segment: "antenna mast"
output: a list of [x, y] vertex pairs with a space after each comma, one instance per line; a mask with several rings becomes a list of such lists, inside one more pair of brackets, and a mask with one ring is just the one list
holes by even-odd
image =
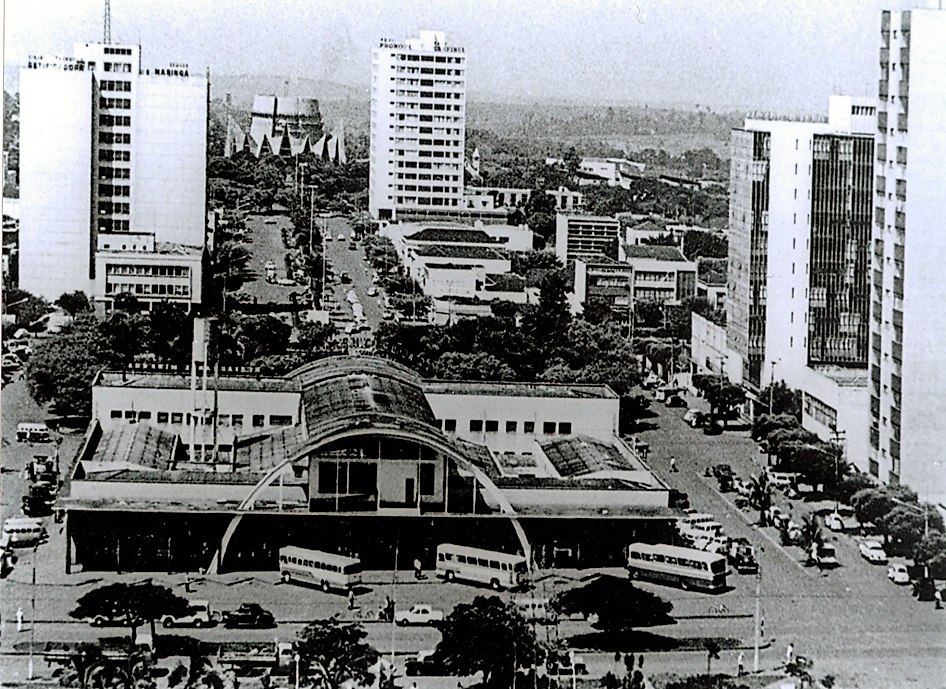
[[105, 0], [104, 9], [104, 44], [108, 45], [111, 44], [111, 31], [110, 4], [110, 0]]

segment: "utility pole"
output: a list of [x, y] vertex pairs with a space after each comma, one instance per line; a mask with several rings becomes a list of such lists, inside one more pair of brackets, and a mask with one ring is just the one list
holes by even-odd
[[[761, 563], [759, 563], [759, 567], [756, 577], [754, 624], [754, 649], [753, 672], [759, 672], [759, 663], [761, 632], [761, 593], [762, 571]], [[762, 551], [760, 549], [760, 557]]]
[[28, 680], [34, 680], [34, 655], [35, 633], [36, 617], [35, 613], [36, 591], [36, 561], [38, 545], [33, 547], [32, 568], [31, 603], [30, 634], [30, 643], [28, 667]]

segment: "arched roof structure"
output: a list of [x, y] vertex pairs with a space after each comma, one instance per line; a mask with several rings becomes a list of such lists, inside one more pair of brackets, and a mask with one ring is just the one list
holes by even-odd
[[258, 496], [277, 479], [284, 469], [328, 444], [348, 439], [375, 435], [411, 441], [440, 453], [459, 468], [473, 475], [476, 481], [510, 519], [527, 561], [531, 563], [531, 547], [514, 509], [490, 478], [467, 458], [435, 425], [436, 419], [424, 394], [420, 377], [408, 368], [387, 360], [373, 357], [340, 357], [327, 358], [305, 365], [286, 376], [300, 383], [303, 397], [303, 432], [306, 439], [293, 455], [275, 463], [250, 491], [240, 504], [207, 570], [211, 574], [215, 573], [244, 514], [251, 513]]

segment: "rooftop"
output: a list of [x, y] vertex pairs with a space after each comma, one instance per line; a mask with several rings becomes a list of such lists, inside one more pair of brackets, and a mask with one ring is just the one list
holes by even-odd
[[561, 477], [570, 478], [600, 472], [636, 471], [643, 468], [634, 465], [621, 454], [618, 449], [611, 445], [587, 436], [578, 435], [561, 437], [546, 441], [538, 441], [543, 451]]
[[698, 275], [698, 280], [705, 285], [710, 286], [723, 286], [727, 285], [728, 279], [728, 259], [723, 258], [719, 259], [705, 258], [701, 258], [697, 261]]
[[601, 216], [577, 214], [559, 214], [564, 215], [569, 222], [575, 221], [576, 222], [596, 222], [613, 224], [617, 225], [619, 221], [616, 218], [608, 216]]
[[453, 259], [490, 260], [500, 260], [505, 258], [495, 250], [490, 248], [477, 246], [466, 246], [442, 245], [436, 245], [422, 246], [414, 249], [415, 253], [420, 256], [436, 257], [440, 258]]
[[498, 243], [491, 236], [481, 229], [456, 229], [429, 227], [418, 232], [405, 236], [405, 240], [420, 242], [441, 243], [459, 243], [492, 244]]
[[486, 274], [485, 291], [520, 292], [524, 290], [526, 285], [526, 281], [523, 277], [513, 274]]
[[[93, 382], [93, 386], [134, 388], [139, 389], [190, 389], [191, 380], [189, 374], [163, 373], [154, 371], [133, 369], [128, 371], [101, 371]], [[283, 378], [220, 375], [215, 382], [217, 391], [258, 392], [300, 392], [301, 388], [297, 382]]]
[[678, 248], [669, 246], [629, 245], [625, 245], [624, 250], [628, 259], [636, 258], [666, 261], [687, 262], [686, 259]]
[[423, 385], [425, 394], [450, 394], [518, 397], [540, 397], [586, 399], [615, 399], [619, 396], [606, 385], [525, 383], [519, 382], [448, 381], [424, 380]]

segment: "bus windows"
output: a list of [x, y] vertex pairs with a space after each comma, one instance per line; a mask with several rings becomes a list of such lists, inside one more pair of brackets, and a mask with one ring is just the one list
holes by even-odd
[[677, 558], [671, 556], [667, 556], [664, 561], [668, 564], [672, 564], [673, 565], [678, 564], [678, 562]]
[[654, 554], [653, 556], [653, 560], [657, 562], [664, 562], [664, 556], [661, 554]]
[[457, 562], [461, 564], [466, 564], [466, 556], [462, 555], [463, 554], [458, 554], [457, 557]]
[[720, 560], [712, 562], [712, 571], [715, 573], [721, 573], [725, 571], [725, 561]]
[[525, 562], [517, 562], [513, 564], [513, 571], [519, 573], [525, 573], [527, 570]]
[[483, 558], [478, 558], [476, 564], [481, 567], [488, 567], [489, 565], [487, 559]]
[[500, 566], [498, 561], [494, 560], [490, 560], [489, 563], [489, 567], [492, 569], [500, 569]]
[[632, 551], [631, 554], [631, 559], [639, 560], [641, 559], [641, 555], [640, 553], [636, 551]]

